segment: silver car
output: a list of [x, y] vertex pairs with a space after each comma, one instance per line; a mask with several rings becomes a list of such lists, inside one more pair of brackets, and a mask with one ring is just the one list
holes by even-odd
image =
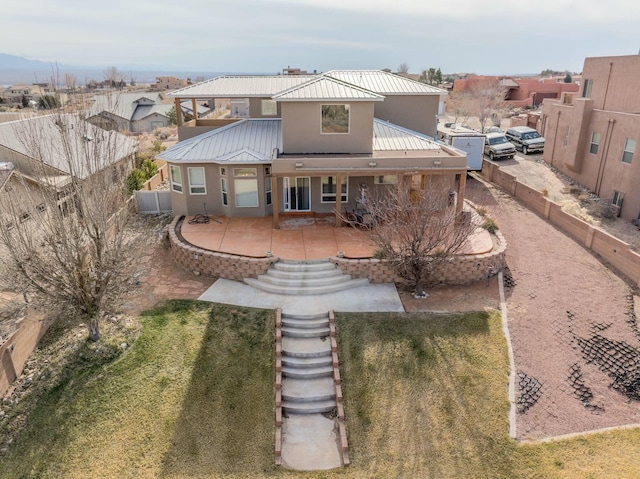
[[486, 134], [484, 148], [484, 154], [488, 156], [491, 160], [507, 158], [514, 158], [516, 149], [514, 145], [510, 142], [507, 139], [503, 133], [494, 132]]

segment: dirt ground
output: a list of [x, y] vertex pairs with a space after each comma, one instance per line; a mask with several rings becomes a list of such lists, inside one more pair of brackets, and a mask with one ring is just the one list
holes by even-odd
[[640, 422], [640, 401], [629, 396], [640, 393], [640, 385], [636, 363], [640, 341], [634, 307], [634, 290], [580, 246], [498, 189], [472, 178], [467, 185], [467, 197], [486, 208], [497, 221], [507, 242], [505, 281], [509, 326], [518, 376], [516, 390], [520, 402], [517, 417], [517, 435], [519, 439], [535, 439]]

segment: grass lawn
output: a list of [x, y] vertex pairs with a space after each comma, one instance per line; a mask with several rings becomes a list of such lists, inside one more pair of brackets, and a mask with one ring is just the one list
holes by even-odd
[[636, 478], [640, 469], [640, 431], [619, 431], [554, 443], [518, 446], [508, 438], [506, 387], [508, 363], [498, 313], [478, 313], [455, 316], [433, 316], [421, 314], [337, 314], [341, 364], [352, 464], [347, 469], [302, 474], [276, 468], [273, 464], [274, 406], [274, 313], [268, 311], [188, 301], [170, 301], [141, 316], [143, 328], [139, 339], [127, 352], [111, 363], [80, 369], [40, 395], [21, 433], [6, 455], [0, 459], [0, 478], [214, 478], [295, 477], [324, 478], [597, 478], [601, 477]]

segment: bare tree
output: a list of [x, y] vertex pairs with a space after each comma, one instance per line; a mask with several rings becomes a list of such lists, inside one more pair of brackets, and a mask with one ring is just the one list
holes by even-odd
[[368, 196], [366, 202], [368, 213], [374, 218], [372, 226], [367, 230], [370, 238], [377, 246], [381, 255], [393, 265], [398, 275], [408, 281], [415, 289], [414, 296], [419, 297], [426, 297], [425, 286], [439, 266], [458, 252], [478, 225], [469, 220], [463, 221], [456, 215], [455, 196], [449, 189], [447, 183], [441, 179], [427, 179], [424, 185], [413, 189], [405, 182]]
[[114, 131], [106, 131], [87, 123], [77, 116], [59, 111], [51, 115], [16, 122], [1, 132], [13, 152], [9, 159], [16, 164], [12, 189], [0, 193], [0, 281], [16, 290], [28, 293], [31, 300], [50, 309], [55, 307], [86, 322], [91, 340], [98, 340], [100, 336], [100, 319], [108, 312], [131, 276], [131, 256], [125, 226], [129, 217], [128, 198], [123, 184], [138, 143]]
[[122, 89], [126, 86], [127, 82], [124, 74], [118, 70], [116, 66], [109, 66], [104, 72], [104, 78], [109, 84], [110, 88]]
[[408, 73], [409, 71], [409, 65], [405, 62], [403, 62], [398, 66], [397, 71], [399, 73]]
[[498, 117], [498, 112], [505, 107], [506, 88], [502, 85], [498, 79], [490, 79], [478, 81], [473, 83], [470, 90], [470, 94], [472, 98], [477, 104], [477, 109], [481, 130], [484, 131], [488, 121]]

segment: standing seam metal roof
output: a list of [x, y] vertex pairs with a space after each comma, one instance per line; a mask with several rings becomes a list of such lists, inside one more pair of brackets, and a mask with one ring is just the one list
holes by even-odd
[[168, 96], [176, 98], [182, 98], [243, 97], [270, 97], [283, 91], [302, 84], [319, 76], [315, 75], [281, 75], [263, 76], [255, 75], [253, 76], [221, 76], [187, 87], [169, 93]]
[[328, 101], [337, 100], [366, 101], [382, 101], [384, 97], [373, 92], [330, 77], [321, 76], [312, 80], [289, 89], [272, 97], [275, 101], [317, 101], [324, 100]]
[[324, 74], [329, 76], [380, 94], [435, 95], [444, 95], [448, 93], [445, 90], [401, 76], [379, 70], [333, 70]]
[[441, 148], [432, 138], [419, 133], [379, 119], [374, 119], [374, 127], [373, 150], [376, 151], [440, 150]]
[[281, 119], [245, 119], [180, 142], [159, 154], [158, 158], [171, 162], [189, 162], [198, 163], [229, 161], [239, 162], [241, 158], [250, 158], [241, 154], [249, 155], [256, 159], [252, 162], [264, 161], [270, 162], [275, 147], [282, 151]]

